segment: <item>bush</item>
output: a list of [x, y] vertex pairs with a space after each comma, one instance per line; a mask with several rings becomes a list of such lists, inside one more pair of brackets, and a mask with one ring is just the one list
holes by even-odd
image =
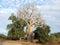
[[54, 33], [50, 35], [50, 38], [51, 42], [60, 42], [60, 33], [58, 32], [59, 33]]
[[8, 38], [14, 40], [19, 40], [19, 38], [24, 36], [25, 34], [23, 30], [18, 31], [20, 30], [10, 30], [8, 33]]
[[3, 34], [0, 34], [0, 37], [7, 37]]
[[3, 34], [0, 34], [0, 40], [3, 39], [3, 40], [7, 39], [7, 36]]
[[40, 41], [38, 42], [44, 43], [49, 41], [49, 34], [50, 30], [49, 26], [46, 26], [46, 28], [44, 30], [42, 26], [42, 28], [38, 27], [37, 28], [34, 32], [35, 34], [35, 39], [38, 39]]

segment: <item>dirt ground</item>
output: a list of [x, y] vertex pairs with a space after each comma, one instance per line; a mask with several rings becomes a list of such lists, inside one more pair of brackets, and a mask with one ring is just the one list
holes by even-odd
[[18, 41], [9, 40], [1, 41], [0, 39], [0, 45], [60, 45], [60, 43], [45, 43], [43, 44], [32, 42], [21, 41], [17, 40]]
[[0, 45], [41, 45], [37, 43], [28, 42], [20, 41], [16, 41], [6, 40], [1, 42], [0, 41]]

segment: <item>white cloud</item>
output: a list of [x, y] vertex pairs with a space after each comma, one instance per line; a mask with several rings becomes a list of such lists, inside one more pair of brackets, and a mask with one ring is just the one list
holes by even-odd
[[14, 7], [14, 9], [10, 8], [0, 8], [0, 13], [13, 13], [17, 11]]
[[[53, 4], [52, 5], [46, 4], [48, 5], [41, 5], [40, 8], [41, 14], [42, 14], [45, 21], [49, 26], [50, 24], [51, 30], [52, 32], [58, 32], [59, 31], [60, 33], [59, 28], [60, 30], [59, 26], [60, 28], [60, 0], [52, 0]], [[39, 7], [39, 6], [38, 5], [38, 7]], [[55, 30], [56, 31], [54, 31], [54, 30]]]
[[56, 4], [60, 4], [60, 0], [53, 0], [53, 3]]

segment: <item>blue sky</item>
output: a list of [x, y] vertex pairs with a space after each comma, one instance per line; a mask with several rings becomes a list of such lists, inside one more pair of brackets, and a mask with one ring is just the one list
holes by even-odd
[[8, 23], [9, 25], [10, 21], [9, 22], [8, 17], [12, 14], [10, 13], [14, 13], [12, 12], [16, 13], [18, 8], [23, 5], [28, 4], [35, 4], [40, 10], [42, 16], [45, 21], [51, 28], [51, 33], [58, 32], [60, 32], [60, 0], [0, 0], [0, 33], [2, 33], [7, 34], [7, 30], [6, 27]]

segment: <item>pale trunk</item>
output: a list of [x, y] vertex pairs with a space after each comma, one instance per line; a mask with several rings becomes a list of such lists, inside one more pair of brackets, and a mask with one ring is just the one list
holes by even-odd
[[30, 41], [31, 39], [31, 35], [33, 31], [33, 26], [29, 25], [26, 27], [26, 28], [27, 40]]

